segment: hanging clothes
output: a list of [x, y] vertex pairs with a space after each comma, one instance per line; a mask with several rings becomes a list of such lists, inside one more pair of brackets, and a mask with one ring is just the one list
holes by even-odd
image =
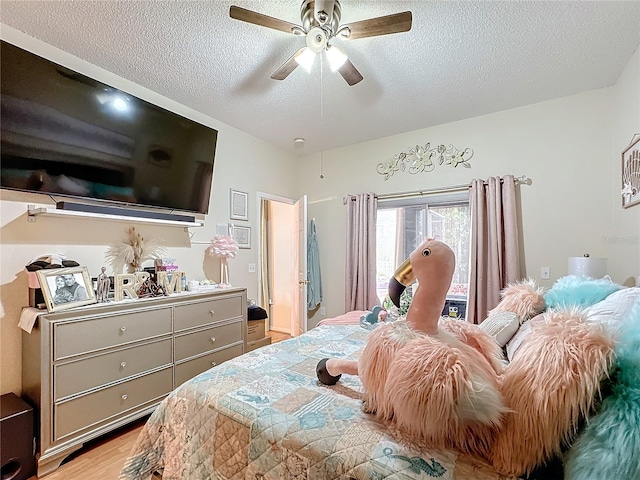
[[323, 294], [322, 287], [320, 265], [315, 219], [311, 219], [309, 228], [307, 244], [307, 277], [308, 281], [307, 288], [307, 304], [309, 310], [314, 310], [321, 303]]

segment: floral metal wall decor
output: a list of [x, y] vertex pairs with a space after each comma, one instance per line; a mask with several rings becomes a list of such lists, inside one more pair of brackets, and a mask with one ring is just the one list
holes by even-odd
[[470, 148], [459, 150], [452, 146], [439, 145], [432, 148], [429, 142], [423, 146], [418, 145], [414, 148], [409, 148], [407, 152], [402, 152], [393, 156], [393, 159], [377, 165], [377, 172], [385, 177], [385, 182], [398, 171], [407, 171], [411, 174], [416, 174], [424, 172], [429, 172], [435, 169], [435, 160], [440, 165], [451, 165], [454, 167], [461, 165], [467, 168], [471, 168], [469, 161], [475, 152]]

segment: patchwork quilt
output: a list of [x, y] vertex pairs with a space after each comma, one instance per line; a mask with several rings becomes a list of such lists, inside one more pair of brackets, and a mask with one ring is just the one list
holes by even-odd
[[161, 472], [163, 480], [232, 479], [272, 480], [279, 479], [312, 480], [347, 479], [370, 480], [385, 479], [408, 480], [412, 479], [483, 480], [504, 479], [479, 459], [461, 456], [454, 452], [412, 450], [396, 441], [384, 425], [362, 410], [360, 380], [356, 377], [344, 375], [337, 385], [328, 388], [317, 381], [315, 370], [318, 360], [327, 357], [358, 358], [370, 332], [356, 325], [329, 325], [318, 327], [299, 337], [255, 350], [208, 370], [179, 387], [166, 398], [149, 418], [121, 472], [119, 480], [140, 480], [150, 478], [154, 472]]

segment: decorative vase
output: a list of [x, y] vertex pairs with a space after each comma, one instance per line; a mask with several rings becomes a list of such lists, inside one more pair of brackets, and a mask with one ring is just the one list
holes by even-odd
[[220, 283], [223, 284], [229, 284], [229, 274], [228, 261], [227, 257], [220, 257]]

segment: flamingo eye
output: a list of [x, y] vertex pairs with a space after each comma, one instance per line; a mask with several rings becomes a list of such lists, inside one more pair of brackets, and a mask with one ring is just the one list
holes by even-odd
[[422, 251], [422, 255], [426, 257], [426, 256], [430, 256], [431, 254], [431, 250], [428, 248], [427, 248]]

